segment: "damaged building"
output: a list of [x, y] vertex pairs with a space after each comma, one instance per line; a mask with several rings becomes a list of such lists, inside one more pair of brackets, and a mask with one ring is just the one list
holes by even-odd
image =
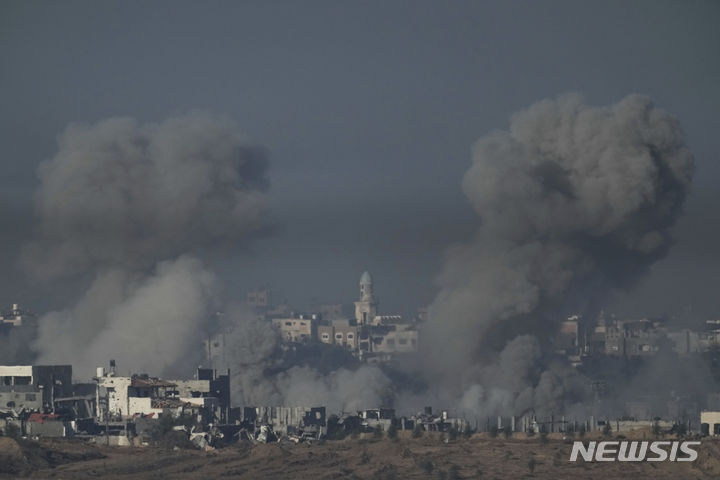
[[263, 439], [268, 442], [272, 437], [278, 438], [287, 437], [296, 440], [318, 439], [326, 435], [326, 407], [299, 407], [277, 406], [262, 406], [260, 407], [243, 407], [242, 425], [251, 440]]
[[19, 410], [24, 409], [38, 411], [45, 409], [52, 409], [55, 398], [72, 395], [72, 365], [21, 365], [19, 366], [0, 366], [0, 409]]
[[196, 413], [201, 409], [222, 422], [227, 422], [230, 409], [230, 397], [229, 374], [217, 376], [214, 370], [199, 368], [193, 380], [166, 380], [149, 376], [145, 374], [138, 374], [130, 376], [116, 376], [113, 362], [108, 373], [101, 366], [97, 370], [97, 409], [96, 416], [102, 420], [106, 417], [116, 420], [122, 420], [136, 416], [159, 416], [168, 412], [175, 417], [188, 412]]

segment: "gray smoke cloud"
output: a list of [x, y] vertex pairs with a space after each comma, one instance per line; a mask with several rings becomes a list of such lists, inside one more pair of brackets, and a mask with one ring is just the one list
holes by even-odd
[[196, 113], [145, 126], [131, 119], [109, 119], [94, 125], [71, 125], [60, 137], [58, 154], [39, 168], [41, 185], [35, 197], [38, 221], [36, 239], [26, 248], [21, 262], [32, 277], [50, 282], [77, 277], [90, 277], [88, 290], [73, 306], [43, 315], [35, 345], [41, 363], [73, 363], [77, 376], [87, 378], [110, 358], [116, 359], [120, 373], [139, 372], [186, 377], [197, 365], [204, 363], [202, 341], [218, 326], [228, 331], [227, 367], [231, 370], [234, 403], [244, 405], [325, 405], [334, 410], [351, 410], [370, 405], [380, 405], [391, 383], [377, 367], [362, 367], [356, 370], [338, 369], [324, 375], [308, 367], [278, 368], [280, 346], [277, 333], [267, 321], [261, 321], [238, 306], [229, 306], [223, 317], [224, 325], [213, 325], [216, 310], [222, 307], [221, 280], [196, 257], [205, 249], [233, 248], [266, 230], [266, 160], [262, 149], [249, 144], [235, 123], [228, 118]]
[[330, 412], [352, 412], [365, 408], [388, 405], [392, 400], [393, 389], [391, 380], [376, 366], [361, 366], [356, 369], [337, 368], [325, 375], [307, 366], [295, 366], [285, 369], [278, 368], [280, 341], [278, 332], [269, 327], [268, 322], [260, 320], [238, 307], [233, 307], [226, 316], [225, 321], [229, 331], [225, 339], [227, 349], [224, 367], [230, 369], [233, 401], [243, 405], [271, 405], [326, 406]]
[[77, 304], [72, 308], [48, 313], [41, 318], [35, 347], [40, 354], [38, 363], [73, 363], [77, 375], [88, 379], [94, 367], [106, 365], [109, 358], [116, 359], [123, 372], [161, 372], [167, 375], [186, 374], [199, 364], [202, 358], [201, 335], [211, 316], [213, 306], [217, 305], [218, 280], [196, 257], [182, 256], [176, 259], [160, 262], [150, 274], [131, 274], [122, 270], [113, 270], [100, 274]]
[[41, 279], [53, 278], [94, 271], [100, 267], [147, 268], [161, 259], [168, 259], [206, 247], [234, 246], [264, 227], [266, 214], [267, 160], [263, 149], [250, 144], [237, 125], [229, 118], [195, 112], [154, 124], [141, 124], [130, 118], [112, 118], [93, 125], [72, 124], [59, 136], [59, 152], [51, 159], [43, 162], [38, 169], [40, 186], [34, 197], [38, 222], [36, 240], [25, 249], [22, 261], [25, 270]]
[[644, 96], [630, 95], [612, 106], [587, 106], [579, 95], [568, 95], [541, 101], [512, 116], [509, 130], [493, 132], [480, 139], [474, 147], [472, 165], [463, 178], [462, 188], [481, 221], [473, 241], [449, 248], [439, 280], [440, 291], [429, 310], [429, 321], [423, 333], [426, 369], [435, 381], [447, 386], [464, 409], [483, 414], [567, 409], [582, 397], [582, 382], [573, 371], [549, 361], [543, 350], [565, 309], [591, 309], [613, 291], [637, 280], [649, 265], [664, 255], [672, 244], [671, 230], [690, 186], [693, 173], [693, 157], [684, 144], [679, 121]]
[[263, 231], [266, 225], [267, 161], [263, 149], [250, 144], [235, 122], [226, 117], [202, 113], [194, 113], [151, 124], [141, 124], [130, 118], [112, 118], [93, 125], [70, 125], [59, 138], [59, 153], [39, 166], [40, 185], [35, 196], [37, 223], [35, 239], [25, 249], [20, 263], [31, 277], [49, 282], [88, 277], [91, 285], [74, 306], [46, 314], [39, 321], [39, 333], [35, 346], [41, 362], [72, 362], [80, 373], [88, 376], [94, 366], [105, 365], [109, 358], [117, 358], [120, 368], [136, 371], [146, 370], [162, 374], [196, 365], [194, 352], [201, 352], [202, 331], [216, 309], [220, 282], [195, 255], [209, 248], [218, 249], [239, 245]]

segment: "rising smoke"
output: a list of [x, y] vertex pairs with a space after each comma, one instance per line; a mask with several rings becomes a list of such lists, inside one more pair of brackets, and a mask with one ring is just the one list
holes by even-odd
[[[491, 133], [478, 142], [462, 187], [481, 220], [473, 240], [449, 249], [439, 283], [440, 288], [422, 334], [421, 373], [431, 390], [423, 394], [400, 393], [402, 410], [434, 403], [481, 415], [570, 410], [585, 399], [585, 382], [574, 370], [549, 354], [548, 342], [564, 312], [580, 310], [591, 315], [613, 290], [633, 284], [652, 263], [663, 257], [671, 245], [671, 231], [691, 182], [694, 160], [684, 145], [678, 121], [642, 96], [631, 96], [610, 107], [587, 107], [579, 96], [569, 95], [538, 103], [512, 117], [509, 131]], [[247, 242], [265, 229], [267, 164], [263, 150], [249, 144], [230, 119], [203, 114], [193, 114], [145, 126], [129, 119], [112, 119], [89, 126], [71, 126], [61, 135], [59, 154], [39, 167], [41, 184], [36, 196], [38, 224], [35, 239], [25, 250], [22, 263], [31, 277], [48, 282], [83, 277], [90, 286], [73, 306], [44, 315], [36, 344], [40, 362], [68, 362], [88, 370], [116, 357], [123, 370], [185, 374], [200, 361], [202, 340], [213, 313], [222, 303], [220, 280], [198, 259], [206, 249], [220, 250]], [[326, 405], [333, 411], [388, 404], [399, 389], [378, 367], [339, 368], [325, 375], [309, 367], [275, 368], [281, 346], [274, 330], [246, 313], [230, 309], [225, 317], [234, 400], [242, 404]]]
[[218, 279], [195, 256], [207, 249], [220, 249], [241, 244], [265, 229], [267, 159], [262, 149], [250, 144], [231, 119], [202, 113], [195, 113], [144, 126], [129, 118], [114, 118], [91, 125], [70, 125], [59, 138], [59, 152], [39, 167], [40, 186], [36, 194], [37, 226], [35, 239], [23, 252], [22, 265], [33, 278], [47, 282], [58, 282], [80, 277], [88, 279], [90, 286], [75, 306], [46, 314], [39, 321], [39, 333], [35, 346], [39, 355], [38, 362], [73, 363], [83, 376], [115, 357], [123, 369], [167, 374], [197, 365], [191, 351], [200, 354], [201, 333], [218, 302]]
[[307, 365], [295, 366], [282, 365], [281, 343], [277, 331], [268, 327], [268, 322], [259, 320], [238, 306], [229, 308], [224, 321], [229, 329], [224, 341], [227, 346], [225, 366], [230, 369], [233, 401], [243, 405], [324, 405], [332, 412], [351, 412], [372, 406], [388, 406], [392, 404], [394, 391], [390, 380], [378, 367], [364, 365], [357, 368], [344, 368], [338, 365], [329, 365], [329, 371], [324, 373]]
[[166, 120], [159, 124], [141, 125], [129, 118], [114, 118], [91, 125], [70, 125], [59, 138], [59, 152], [51, 159], [42, 163], [38, 170], [40, 186], [34, 197], [38, 220], [37, 239], [26, 248], [22, 263], [30, 273], [41, 279], [61, 277], [117, 266], [134, 270], [147, 268], [162, 260], [209, 247], [235, 246], [263, 228], [266, 214], [267, 160], [263, 150], [250, 144], [234, 122], [224, 117], [197, 113]]
[[632, 95], [609, 107], [587, 106], [579, 95], [568, 95], [539, 102], [512, 116], [509, 130], [490, 133], [475, 144], [472, 165], [463, 178], [463, 189], [481, 222], [472, 241], [450, 248], [439, 281], [440, 291], [429, 310], [430, 319], [423, 334], [425, 368], [433, 382], [444, 386], [443, 397], [460, 398], [460, 408], [481, 414], [568, 410], [584, 397], [583, 383], [572, 369], [552, 361], [547, 344], [564, 312], [580, 310], [589, 315], [611, 292], [636, 282], [648, 266], [665, 255], [672, 243], [671, 232], [691, 183], [694, 160], [684, 144], [678, 119], [658, 108], [646, 97]]
[[[235, 404], [290, 405], [326, 405], [339, 411], [381, 404], [391, 382], [377, 368], [335, 369], [326, 376], [309, 367], [276, 368], [281, 352], [276, 331], [239, 307], [223, 304], [220, 279], [197, 258], [205, 251], [221, 252], [231, 247], [235, 248], [266, 230], [267, 161], [263, 150], [249, 143], [236, 124], [227, 118], [197, 113], [166, 120], [160, 124], [142, 125], [131, 119], [109, 119], [94, 125], [71, 125], [60, 137], [58, 154], [38, 168], [41, 185], [35, 196], [38, 221], [36, 239], [25, 248], [22, 264], [32, 278], [51, 283], [79, 277], [88, 279], [89, 287], [73, 306], [43, 315], [35, 345], [39, 363], [72, 363], [78, 376], [86, 378], [111, 358], [116, 359], [121, 373], [138, 372], [185, 377], [205, 361], [202, 341], [218, 329], [228, 333], [227, 365], [230, 369]], [[226, 308], [223, 323], [217, 326], [214, 313]]]

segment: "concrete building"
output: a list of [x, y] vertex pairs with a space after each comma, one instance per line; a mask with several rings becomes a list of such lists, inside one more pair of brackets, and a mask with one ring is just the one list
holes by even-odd
[[358, 412], [358, 416], [362, 419], [362, 426], [370, 428], [375, 428], [380, 427], [381, 430], [387, 432], [391, 425], [392, 425], [395, 418], [395, 413], [394, 409], [384, 409], [369, 409]]
[[212, 369], [198, 369], [196, 378], [191, 380], [165, 380], [144, 375], [122, 376], [115, 376], [113, 372], [105, 373], [104, 369], [98, 367], [97, 386], [97, 409], [96, 416], [102, 420], [107, 416], [112, 419], [125, 419], [138, 415], [159, 415], [170, 410], [174, 416], [187, 409], [204, 408], [215, 412], [220, 421], [226, 421], [230, 407], [230, 395], [229, 374], [216, 376]]
[[378, 340], [373, 342], [372, 352], [382, 354], [387, 354], [408, 353], [417, 351], [418, 347], [419, 335], [418, 331], [412, 324], [393, 324], [387, 326], [387, 330], [383, 331], [376, 331], [373, 335]]
[[374, 296], [373, 287], [373, 281], [369, 272], [365, 271], [360, 278], [360, 299], [354, 303], [355, 305], [355, 318], [358, 325], [364, 325], [369, 323], [377, 314], [377, 309], [378, 303]]
[[293, 317], [286, 317], [274, 318], [271, 320], [273, 327], [279, 331], [282, 339], [287, 342], [293, 342], [298, 343], [307, 342], [316, 337], [317, 318], [312, 318], [315, 316], [305, 315], [300, 315]]
[[703, 331], [698, 332], [698, 347], [701, 352], [707, 351], [714, 348], [720, 347], [720, 320], [707, 320], [705, 328]]
[[354, 351], [358, 349], [358, 327], [355, 322], [348, 319], [338, 319], [330, 322], [330, 325], [319, 325], [317, 331], [317, 338], [323, 343], [340, 345]]
[[0, 409], [10, 409], [18, 411], [24, 408], [30, 410], [52, 409], [55, 398], [67, 396], [72, 393], [72, 365], [22, 365], [20, 366], [0, 366]]
[[683, 329], [675, 332], [668, 332], [667, 335], [668, 339], [673, 343], [673, 348], [679, 355], [687, 355], [701, 352], [701, 344], [700, 340], [701, 334], [687, 329]]
[[312, 431], [318, 437], [325, 434], [326, 422], [326, 411], [325, 407], [299, 407], [277, 406], [263, 406], [259, 407], [243, 407], [243, 422], [246, 426], [267, 424], [271, 426], [275, 434], [282, 435], [293, 435], [302, 430], [307, 432]]
[[623, 356], [651, 356], [656, 354], [659, 350], [664, 341], [667, 342], [667, 337], [665, 332], [660, 326], [658, 322], [654, 322], [648, 319], [642, 319], [633, 321], [618, 321], [611, 325], [606, 325], [605, 346], [605, 353], [608, 355]]
[[701, 432], [703, 435], [720, 436], [720, 411], [702, 411], [700, 415], [701, 428]]

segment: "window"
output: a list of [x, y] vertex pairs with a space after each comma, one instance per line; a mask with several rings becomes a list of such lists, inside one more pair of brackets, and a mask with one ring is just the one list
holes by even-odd
[[720, 424], [716, 423], [714, 424], [713, 425], [713, 435], [720, 435]]
[[407, 339], [402, 338], [398, 340], [398, 343], [401, 345], [406, 345], [407, 343]]
[[31, 383], [31, 376], [17, 376], [15, 377], [14, 378], [14, 384], [17, 385], [30, 385]]
[[352, 339], [354, 338], [354, 334], [352, 333], [348, 333], [347, 336], [348, 339]]
[[341, 339], [343, 338], [343, 334], [341, 333], [336, 333], [335, 336], [336, 339]]
[[285, 321], [285, 326], [292, 326], [292, 322], [288, 321], [286, 323]]
[[8, 402], [7, 402], [6, 406], [9, 408], [14, 408], [16, 405], [14, 401], [10, 401]]
[[34, 393], [26, 393], [25, 396], [25, 400], [28, 401], [36, 401], [36, 394]]
[[322, 335], [322, 339], [325, 340], [329, 340], [329, 334], [325, 333], [323, 334]]
[[394, 339], [388, 339], [387, 341], [386, 339], [386, 344], [391, 347], [392, 347], [396, 344], [395, 343]]

